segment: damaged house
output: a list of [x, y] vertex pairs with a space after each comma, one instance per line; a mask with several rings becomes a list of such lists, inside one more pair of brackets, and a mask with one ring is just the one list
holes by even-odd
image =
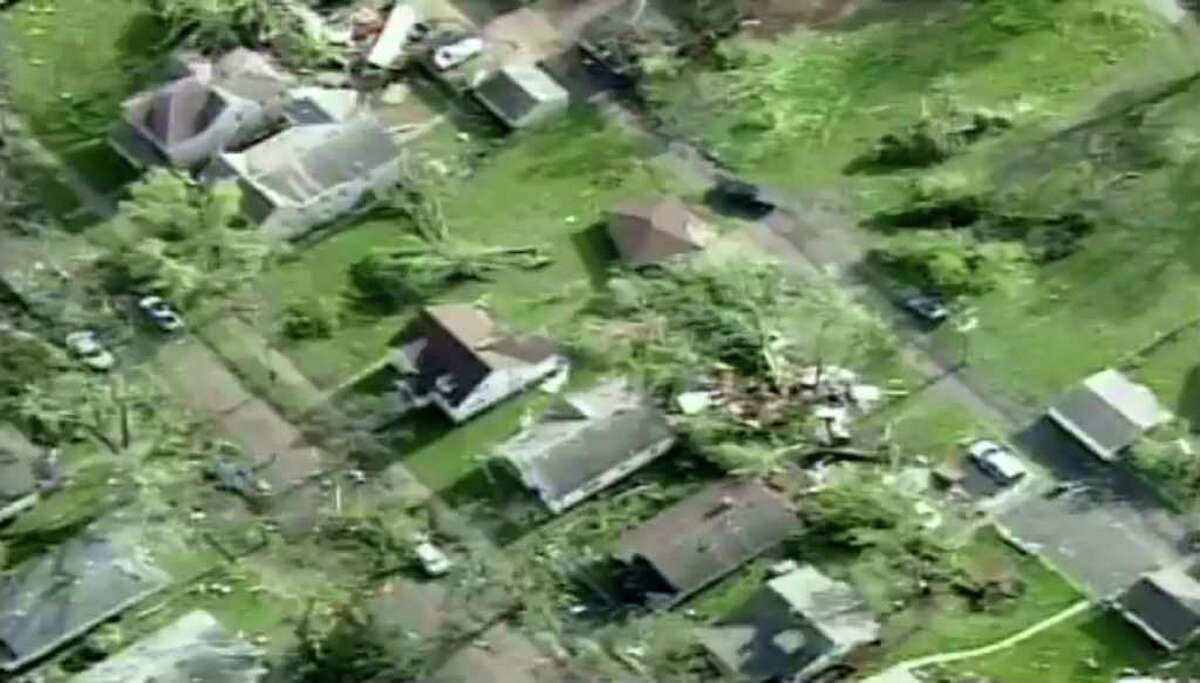
[[525, 485], [536, 492], [547, 507], [558, 514], [622, 479], [667, 452], [675, 444], [675, 437], [665, 419], [647, 396], [623, 379], [612, 379], [586, 391], [567, 396], [549, 409], [538, 421], [500, 446], [499, 452], [517, 472]]
[[461, 423], [546, 378], [566, 365], [566, 358], [551, 340], [541, 336], [515, 334], [494, 320], [490, 313], [472, 304], [444, 304], [425, 308], [406, 332], [406, 343], [393, 355], [392, 365], [402, 375], [396, 386], [399, 406], [402, 412], [434, 404], [454, 422]]

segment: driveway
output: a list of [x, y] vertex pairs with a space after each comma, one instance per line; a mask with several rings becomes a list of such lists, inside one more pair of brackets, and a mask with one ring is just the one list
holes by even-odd
[[997, 520], [1014, 538], [1072, 577], [1096, 598], [1110, 597], [1128, 587], [1143, 573], [1182, 560], [1186, 554], [1187, 529], [1182, 519], [1164, 506], [1153, 489], [1121, 467], [1103, 463], [1047, 419], [1040, 419], [1014, 437], [1014, 442], [1059, 481], [1083, 482], [1089, 487], [1082, 492], [1054, 497], [1047, 496], [1048, 485], [1032, 492], [1019, 504], [1011, 506]]

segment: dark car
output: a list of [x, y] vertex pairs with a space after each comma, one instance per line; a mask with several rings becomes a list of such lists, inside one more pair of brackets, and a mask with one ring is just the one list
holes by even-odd
[[950, 309], [942, 298], [936, 295], [920, 293], [903, 296], [898, 300], [899, 306], [926, 323], [934, 325], [944, 322], [950, 315]]
[[768, 213], [776, 208], [776, 203], [761, 186], [744, 180], [728, 176], [719, 176], [713, 189], [714, 197], [729, 206], [757, 213]]

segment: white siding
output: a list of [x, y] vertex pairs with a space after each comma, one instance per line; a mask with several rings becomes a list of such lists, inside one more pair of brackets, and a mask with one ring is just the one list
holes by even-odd
[[535, 383], [554, 373], [567, 360], [560, 356], [553, 356], [535, 365], [525, 365], [492, 372], [459, 406], [450, 406], [435, 395], [434, 400], [453, 421], [460, 423], [518, 393]]

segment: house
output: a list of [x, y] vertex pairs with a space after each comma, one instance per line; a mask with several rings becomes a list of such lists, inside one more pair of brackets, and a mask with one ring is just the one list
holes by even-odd
[[551, 340], [537, 335], [518, 335], [500, 325], [488, 312], [472, 304], [447, 304], [426, 307], [406, 332], [406, 343], [393, 355], [392, 365], [403, 377], [397, 382], [398, 400], [402, 412], [433, 404], [455, 422], [460, 423], [514, 395], [552, 374], [566, 364], [566, 359]]
[[57, 546], [45, 554], [20, 566], [8, 576], [0, 587], [0, 671], [10, 673], [21, 669], [121, 613], [169, 584], [169, 577], [144, 557], [132, 543], [120, 538], [86, 532]]
[[620, 258], [627, 266], [638, 267], [659, 264], [668, 260], [700, 251], [708, 238], [709, 229], [676, 197], [667, 196], [624, 203], [613, 210], [608, 222], [608, 233], [616, 248]]
[[676, 440], [665, 419], [647, 396], [623, 379], [612, 379], [586, 391], [568, 396], [545, 412], [540, 420], [500, 446], [499, 453], [514, 467], [525, 485], [536, 492], [547, 507], [555, 513], [560, 513], [627, 476], [669, 450]]
[[1048, 412], [1048, 417], [1098, 457], [1105, 460], [1114, 460], [1119, 452], [1132, 445], [1148, 430], [1168, 420], [1170, 416], [1149, 388], [1133, 382], [1117, 370], [1108, 369], [1089, 377], [1079, 387], [1062, 397]]
[[240, 152], [222, 153], [205, 173], [209, 180], [235, 180], [242, 191], [244, 211], [249, 219], [277, 239], [294, 239], [345, 214], [364, 203], [375, 192], [395, 185], [401, 178], [401, 151], [386, 129], [368, 116], [345, 121], [293, 126]]
[[0, 423], [0, 523], [7, 521], [34, 506], [40, 497], [34, 467], [39, 454], [34, 446], [15, 428], [5, 423]]
[[698, 638], [713, 661], [728, 675], [743, 683], [784, 680], [800, 683], [840, 660], [853, 649], [878, 640], [879, 626], [874, 616], [850, 585], [830, 578], [811, 566], [803, 566], [771, 580], [738, 609], [712, 626], [701, 630]]
[[475, 98], [487, 109], [511, 128], [524, 128], [540, 123], [566, 108], [569, 98], [568, 92], [545, 71], [535, 65], [509, 65], [498, 69], [474, 88]]
[[153, 90], [136, 95], [123, 104], [123, 119], [110, 134], [110, 141], [115, 150], [137, 167], [164, 165], [187, 169], [200, 168], [219, 152], [248, 143], [280, 123], [281, 111], [287, 99], [289, 81], [272, 66], [266, 57], [247, 49], [237, 49], [214, 61], [199, 61], [187, 65], [188, 72], [180, 78]]
[[262, 662], [262, 652], [229, 632], [208, 612], [198, 610], [189, 613], [71, 679], [71, 683], [259, 683], [268, 671]]
[[642, 525], [624, 533], [618, 541], [615, 556], [642, 577], [651, 600], [665, 607], [677, 604], [782, 542], [796, 528], [796, 518], [782, 499], [759, 483], [750, 481], [725, 481], [713, 485], [668, 508]]
[[1172, 566], [1145, 574], [1136, 582], [1116, 598], [1115, 607], [1126, 619], [1146, 634], [1149, 638], [1162, 647], [1173, 652], [1192, 642], [1200, 630], [1200, 583], [1197, 579], [1197, 567]]

